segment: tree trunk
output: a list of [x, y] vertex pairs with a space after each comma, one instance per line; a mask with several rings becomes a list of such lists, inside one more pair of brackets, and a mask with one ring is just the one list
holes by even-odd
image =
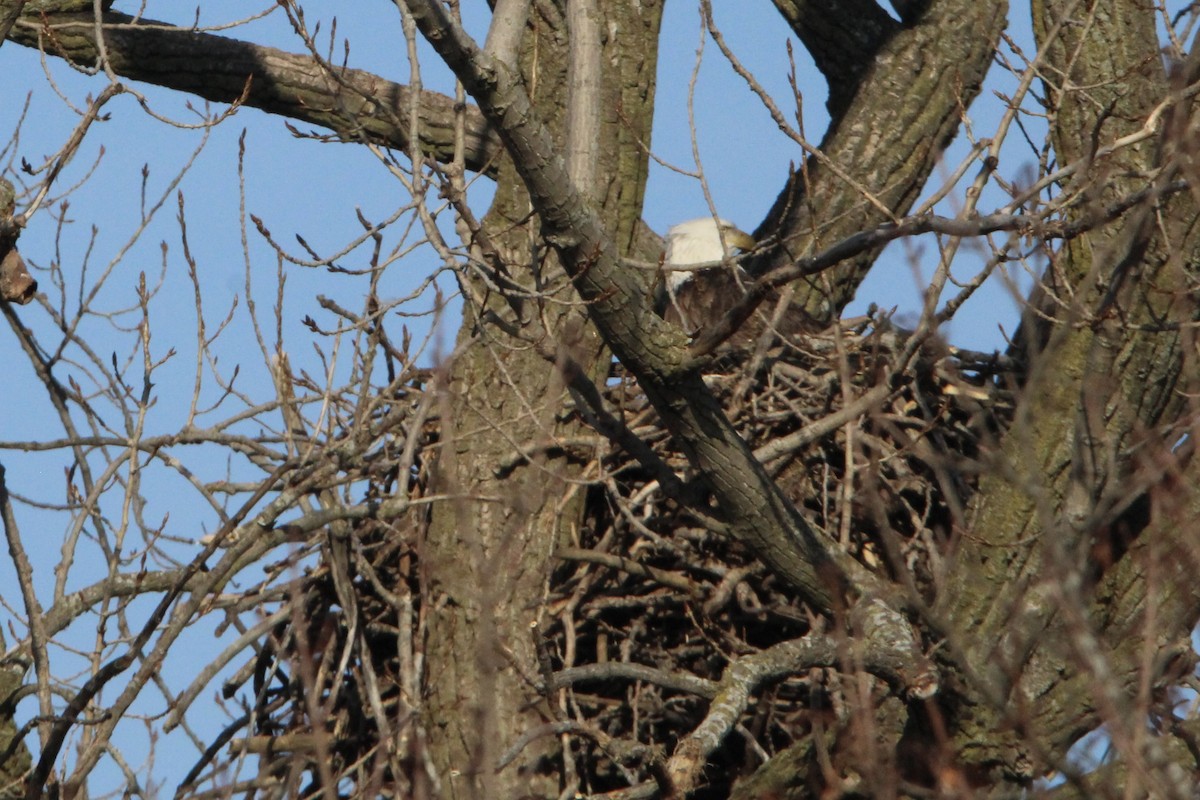
[[[527, 747], [519, 760], [497, 775], [492, 774], [498, 755], [522, 734], [560, 715], [542, 699], [535, 637], [548, 612], [545, 600], [555, 549], [577, 541], [588, 479], [594, 479], [597, 448], [577, 444], [591, 433], [568, 409], [566, 383], [578, 376], [602, 385], [612, 360], [554, 253], [539, 244], [540, 226], [520, 177], [506, 159], [498, 172], [496, 197], [482, 227], [512, 280], [528, 288], [530, 300], [512, 302], [487, 290], [482, 281], [463, 287], [468, 303], [451, 370], [437, 483], [447, 499], [434, 507], [426, 554], [433, 612], [428, 652], [430, 744], [447, 797], [548, 797], [559, 793], [557, 740], [547, 737]], [[535, 3], [521, 46], [520, 65], [538, 110], [562, 145], [569, 137], [594, 136], [586, 157], [591, 175], [583, 189], [595, 200], [625, 254], [650, 260], [638, 231], [649, 156], [637, 143], [650, 140], [660, 5], [623, 0], [605, 0], [591, 23], [605, 33], [598, 63], [615, 64], [574, 89], [568, 64], [571, 47], [586, 47], [586, 31], [573, 30], [553, 6]], [[572, 92], [588, 93], [577, 100], [598, 111], [594, 130], [569, 131], [564, 100]]]
[[[1186, 298], [1184, 266], [1198, 256], [1192, 194], [1167, 200], [1156, 223], [1150, 206], [1133, 212], [1125, 220], [1074, 240], [1057, 253], [1046, 278], [1047, 291], [1056, 295], [1055, 325], [1029, 324], [1020, 345], [1032, 365], [1013, 432], [1007, 437], [973, 505], [974, 535], [963, 538], [943, 603], [958, 663], [974, 665], [975, 700], [961, 719], [958, 742], [967, 764], [996, 767], [1014, 779], [1027, 779], [1048, 766], [1039, 752], [1059, 752], [1103, 718], [1111, 727], [1123, 720], [1133, 727], [1113, 733], [1127, 747], [1139, 722], [1131, 704], [1146, 660], [1162, 663], [1175, 659], [1187, 638], [1200, 596], [1186, 592], [1158, 622], [1148, 638], [1132, 620], [1148, 611], [1143, 594], [1125, 595], [1130, 570], [1176, 573], [1177, 532], [1139, 497], [1164, 479], [1154, 464], [1177, 444], [1172, 425], [1194, 385], [1183, 383], [1179, 330], [1159, 324], [1165, 319], [1195, 318], [1194, 304]], [[1053, 70], [1065, 83], [1047, 85], [1056, 114], [1053, 135], [1060, 163], [1082, 162], [1093, 156], [1098, 135], [1106, 141], [1136, 133], [1169, 90], [1158, 53], [1153, 10], [1126, 3], [1110, 10], [1101, 4], [1044, 2], [1035, 8], [1035, 29]], [[1178, 175], [1179, 164], [1157, 136], [1092, 163], [1085, 179], [1069, 188], [1079, 199], [1071, 212], [1077, 219], [1141, 188], [1144, 174], [1158, 173], [1157, 185], [1164, 186]], [[1025, 708], [1030, 720], [1022, 743], [978, 736], [1015, 707]], [[1069, 669], [1083, 657], [1105, 673], [1106, 694], [1096, 697], [1096, 684]], [[1068, 612], [1091, 605], [1095, 614], [1090, 625]], [[1136, 552], [1125, 554], [1133, 531], [1144, 530]], [[1114, 575], [1102, 575], [1108, 564], [1124, 556], [1123, 568]], [[1109, 628], [1097, 622], [1105, 618], [1125, 620]]]

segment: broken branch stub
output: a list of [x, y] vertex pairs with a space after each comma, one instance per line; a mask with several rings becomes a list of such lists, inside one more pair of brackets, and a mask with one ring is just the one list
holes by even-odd
[[9, 302], [15, 302], [23, 305], [31, 301], [37, 289], [37, 282], [30, 274], [16, 247], [16, 242], [20, 232], [20, 226], [14, 218], [15, 202], [15, 190], [9, 181], [0, 178], [0, 299]]
[[31, 301], [37, 289], [38, 283], [29, 273], [23, 260], [15, 247], [12, 247], [0, 263], [0, 299], [9, 302], [14, 302], [23, 305]]

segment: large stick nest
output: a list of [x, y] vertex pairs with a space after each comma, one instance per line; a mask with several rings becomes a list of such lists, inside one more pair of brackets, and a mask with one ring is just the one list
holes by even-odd
[[[615, 444], [584, 470], [593, 480], [577, 542], [560, 550], [543, 624], [537, 632], [541, 691], [559, 716], [515, 746], [552, 734], [570, 734], [569, 754], [548, 757], [544, 766], [587, 795], [651, 784], [676, 744], [703, 720], [723, 671], [735, 659], [827, 626], [745, 548], [720, 532], [721, 512], [694, 477], [634, 380], [616, 367], [604, 391], [607, 409], [687, 483], [688, 506], [666, 496], [645, 466]], [[865, 319], [769, 352], [734, 352], [717, 359], [707, 380], [743, 436], [803, 515], [870, 569], [929, 599], [937, 590], [941, 556], [969, 499], [990, 441], [1008, 417], [999, 374], [1009, 369], [1003, 358], [959, 352], [931, 339], [900, 364], [911, 338]], [[254, 660], [226, 688], [230, 697], [248, 680], [254, 701], [221, 741], [235, 741], [234, 753], [259, 755], [257, 786], [263, 796], [304, 795], [332, 777], [358, 794], [390, 791], [407, 797], [427, 763], [422, 748], [421, 665], [424, 597], [419, 560], [428, 507], [417, 504], [404, 519], [356, 523], [351, 542], [323, 541], [320, 563], [288, 586], [292, 612], [276, 626]], [[733, 782], [768, 758], [846, 716], [837, 682], [828, 670], [805, 670], [765, 687], [709, 762], [710, 796], [728, 796]], [[394, 459], [378, 458], [365, 477], [377, 493], [396, 480]], [[409, 488], [414, 501], [429, 492], [430, 461], [418, 457]], [[437, 442], [437, 425], [427, 425], [423, 449], [431, 454]]]

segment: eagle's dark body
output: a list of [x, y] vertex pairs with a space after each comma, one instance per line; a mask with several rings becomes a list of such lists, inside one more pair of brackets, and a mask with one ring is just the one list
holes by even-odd
[[708, 322], [719, 318], [744, 295], [744, 284], [749, 278], [740, 267], [728, 260], [735, 250], [751, 250], [754, 245], [753, 239], [726, 220], [703, 217], [675, 225], [667, 232], [664, 265], [667, 300], [663, 317], [694, 335]]
[[[754, 279], [731, 259], [735, 251], [750, 251], [756, 246], [753, 238], [725, 220], [706, 217], [677, 224], [668, 231], [663, 265], [666, 288], [663, 315], [666, 320], [680, 326], [695, 338], [724, 315], [746, 295], [746, 287]], [[780, 292], [771, 290], [754, 313], [723, 342], [741, 348], [755, 346], [769, 329], [774, 334], [789, 337], [812, 329], [807, 316], [798, 308], [786, 307], [779, 310]]]

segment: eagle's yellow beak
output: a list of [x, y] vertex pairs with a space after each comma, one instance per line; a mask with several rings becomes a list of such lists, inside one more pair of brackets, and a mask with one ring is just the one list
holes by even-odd
[[722, 231], [725, 243], [728, 247], [740, 249], [744, 251], [750, 251], [755, 248], [756, 243], [752, 236], [737, 228], [732, 226], [723, 226]]

